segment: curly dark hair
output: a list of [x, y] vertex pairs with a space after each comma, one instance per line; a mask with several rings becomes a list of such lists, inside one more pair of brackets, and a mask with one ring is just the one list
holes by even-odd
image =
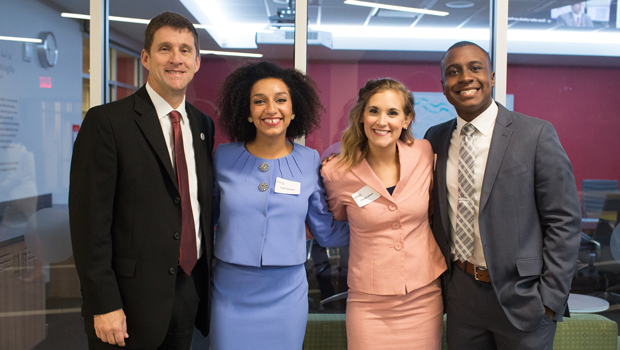
[[286, 137], [292, 139], [306, 135], [320, 126], [320, 116], [325, 110], [319, 99], [315, 82], [300, 71], [293, 69], [284, 69], [270, 62], [263, 61], [256, 63], [249, 63], [237, 69], [227, 76], [220, 90], [218, 99], [219, 111], [219, 124], [222, 131], [228, 135], [230, 141], [237, 141], [244, 142], [253, 140], [256, 136], [256, 127], [247, 120], [250, 115], [250, 108], [251, 90], [257, 81], [268, 78], [276, 78], [282, 80], [289, 90], [293, 111], [296, 117], [291, 122], [286, 131]]

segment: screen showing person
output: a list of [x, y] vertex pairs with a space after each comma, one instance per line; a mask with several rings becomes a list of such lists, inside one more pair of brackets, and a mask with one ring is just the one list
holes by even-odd
[[610, 0], [594, 0], [590, 1], [585, 1], [575, 2], [571, 4], [551, 9], [550, 19], [556, 20], [557, 25], [562, 27], [581, 28], [605, 27], [609, 25], [610, 17]]

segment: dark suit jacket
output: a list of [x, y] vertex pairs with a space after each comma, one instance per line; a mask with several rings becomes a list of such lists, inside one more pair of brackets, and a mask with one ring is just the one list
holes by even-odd
[[[560, 321], [564, 313], [580, 242], [581, 220], [579, 201], [571, 165], [551, 123], [509, 111], [498, 103], [499, 110], [494, 129], [481, 191], [479, 225], [484, 252], [494, 290], [510, 322], [518, 329], [527, 331], [537, 327], [544, 312], [544, 305], [556, 312], [555, 320]], [[450, 267], [450, 226], [446, 182], [446, 166], [451, 135], [456, 126], [455, 119], [430, 128], [425, 137], [430, 141], [437, 156], [435, 173], [433, 233]], [[449, 283], [449, 271], [443, 281]]]
[[[91, 108], [87, 113], [75, 142], [71, 166], [69, 200], [70, 224], [74, 256], [82, 291], [82, 308], [87, 334], [95, 337], [92, 316], [109, 312], [122, 308], [126, 314], [129, 337], [126, 341], [127, 347], [156, 348], [165, 337], [173, 304], [180, 243], [177, 232], [181, 233], [181, 207], [176, 177], [155, 108], [144, 86], [134, 94], [122, 100]], [[192, 132], [197, 172], [199, 201], [201, 206], [200, 223], [205, 251], [199, 263], [205, 266], [200, 307], [196, 325], [205, 335], [208, 331], [209, 266], [212, 256], [213, 229], [212, 214], [212, 155], [214, 126], [211, 119], [187, 102], [186, 108]]]

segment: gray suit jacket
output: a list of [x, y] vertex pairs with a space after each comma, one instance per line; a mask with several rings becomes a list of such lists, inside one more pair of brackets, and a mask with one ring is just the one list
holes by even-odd
[[[555, 320], [559, 322], [567, 309], [566, 303], [577, 257], [580, 240], [581, 220], [579, 201], [571, 165], [551, 123], [509, 111], [498, 103], [499, 110], [493, 134], [481, 191], [479, 225], [484, 252], [495, 293], [510, 322], [518, 329], [528, 331], [536, 327], [545, 311], [544, 306], [551, 308], [556, 314]], [[436, 239], [450, 267], [450, 226], [446, 182], [446, 166], [451, 135], [456, 126], [455, 119], [429, 129], [425, 137], [430, 141], [437, 156], [435, 173], [433, 231]], [[444, 283], [449, 283], [450, 269], [445, 274]]]
[[[571, 11], [563, 14], [558, 17], [557, 22], [559, 25], [567, 27], [577, 27], [574, 17]], [[579, 26], [583, 28], [588, 27], [593, 27], [593, 23], [592, 20], [587, 14], [583, 13], [581, 16], [581, 26]]]

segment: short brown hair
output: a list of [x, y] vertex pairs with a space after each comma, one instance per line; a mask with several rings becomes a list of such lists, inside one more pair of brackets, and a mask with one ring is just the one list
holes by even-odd
[[185, 29], [189, 31], [193, 34], [197, 58], [200, 53], [200, 48], [198, 35], [196, 30], [192, 23], [186, 18], [176, 13], [170, 12], [164, 12], [151, 19], [145, 31], [144, 50], [150, 54], [150, 49], [152, 45], [156, 31], [163, 27], [167, 26], [179, 30], [179, 31]]
[[[371, 97], [380, 92], [388, 90], [394, 91], [398, 93], [402, 96], [404, 102], [403, 111], [405, 115], [413, 114], [412, 123], [415, 119], [414, 104], [414, 99], [412, 94], [402, 83], [390, 78], [376, 79], [370, 80], [359, 90], [357, 103], [351, 111], [348, 118], [349, 124], [342, 137], [341, 142], [341, 157], [340, 164], [346, 164], [347, 170], [358, 164], [361, 160], [365, 158], [369, 151], [368, 138], [365, 134], [363, 124], [364, 110]], [[401, 133], [399, 139], [409, 144], [413, 143], [414, 138], [410, 130], [404, 129]]]

